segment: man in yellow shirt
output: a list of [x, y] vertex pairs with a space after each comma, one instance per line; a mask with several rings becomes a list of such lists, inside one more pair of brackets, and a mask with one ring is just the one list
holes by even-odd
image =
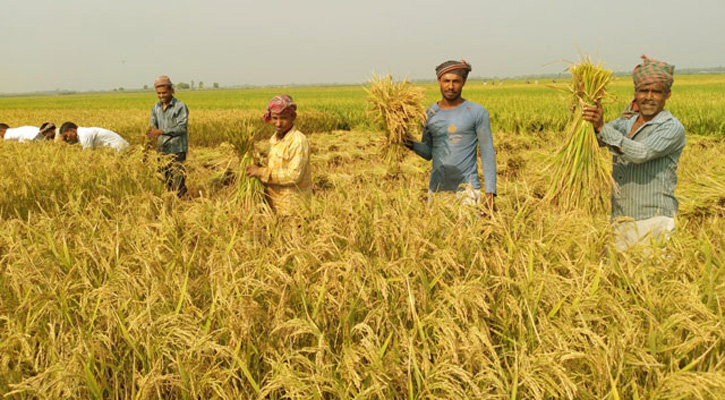
[[311, 173], [308, 141], [303, 133], [294, 128], [297, 107], [290, 95], [277, 95], [269, 102], [264, 117], [265, 122], [273, 124], [276, 133], [270, 138], [270, 148], [267, 168], [252, 164], [247, 169], [247, 176], [258, 178], [264, 185], [267, 198], [272, 208], [280, 215], [289, 215], [297, 213], [305, 205], [311, 194]]

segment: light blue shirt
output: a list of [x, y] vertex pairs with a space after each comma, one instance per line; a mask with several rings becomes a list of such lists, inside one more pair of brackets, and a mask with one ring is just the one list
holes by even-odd
[[486, 193], [496, 194], [496, 162], [488, 111], [481, 105], [466, 100], [454, 109], [441, 109], [437, 103], [427, 109], [428, 118], [423, 133], [422, 142], [413, 143], [413, 151], [427, 160], [432, 160], [432, 169], [429, 185], [429, 191], [458, 191], [461, 185], [468, 184], [475, 189], [481, 189], [477, 168], [477, 149], [479, 147]]

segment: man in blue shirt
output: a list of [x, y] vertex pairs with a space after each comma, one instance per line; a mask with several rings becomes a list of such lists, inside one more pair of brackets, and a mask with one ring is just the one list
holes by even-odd
[[481, 204], [480, 190], [481, 186], [477, 169], [477, 154], [479, 150], [484, 175], [485, 191], [483, 202], [488, 208], [493, 209], [496, 192], [496, 162], [488, 111], [482, 106], [462, 98], [462, 91], [472, 66], [464, 61], [446, 61], [436, 68], [437, 79], [442, 97], [441, 100], [429, 107], [427, 111], [428, 118], [423, 133], [422, 142], [409, 142], [408, 147], [426, 160], [432, 160], [433, 165], [429, 185], [429, 201], [436, 192], [454, 192], [463, 198], [463, 204]]
[[153, 82], [159, 101], [153, 106], [150, 119], [150, 126], [146, 134], [151, 143], [155, 142], [157, 151], [162, 154], [173, 155], [172, 161], [163, 168], [167, 189], [175, 191], [179, 197], [185, 196], [187, 189], [185, 183], [185, 171], [183, 163], [186, 159], [188, 148], [188, 134], [187, 130], [188, 118], [188, 109], [184, 103], [174, 97], [174, 88], [169, 76], [161, 75]]

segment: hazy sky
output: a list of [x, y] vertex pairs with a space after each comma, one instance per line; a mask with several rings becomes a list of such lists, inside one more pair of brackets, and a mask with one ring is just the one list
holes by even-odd
[[603, 60], [606, 66], [615, 70], [628, 70], [638, 63], [640, 53], [675, 64], [677, 68], [725, 66], [725, 0], [594, 1], [584, 0], [460, 0], [456, 1], [350, 0], [267, 1], [193, 0], [2, 0], [0, 50], [0, 94], [54, 89], [95, 90], [142, 87], [163, 72], [175, 81], [218, 82], [223, 86], [247, 84], [258, 85], [329, 83], [361, 83], [375, 71], [418, 79], [434, 79], [434, 67], [443, 60], [464, 58], [473, 65], [473, 76], [508, 76], [560, 72], [566, 65], [549, 63], [561, 59], [576, 59], [578, 48]]

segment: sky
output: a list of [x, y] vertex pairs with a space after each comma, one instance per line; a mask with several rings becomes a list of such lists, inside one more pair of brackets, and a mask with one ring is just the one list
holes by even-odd
[[671, 63], [679, 69], [725, 66], [725, 0], [596, 1], [582, 0], [459, 0], [455, 1], [405, 0], [255, 0], [113, 0], [2, 0], [0, 50], [0, 93], [64, 90], [84, 91], [151, 86], [156, 75], [168, 74], [174, 82], [218, 82], [221, 86], [364, 83], [374, 72], [415, 79], [435, 79], [434, 66], [448, 59], [464, 59], [473, 65], [472, 76], [499, 78], [564, 72], [566, 64], [560, 60], [576, 60], [581, 51], [616, 71], [628, 71], [639, 62], [641, 53]]

